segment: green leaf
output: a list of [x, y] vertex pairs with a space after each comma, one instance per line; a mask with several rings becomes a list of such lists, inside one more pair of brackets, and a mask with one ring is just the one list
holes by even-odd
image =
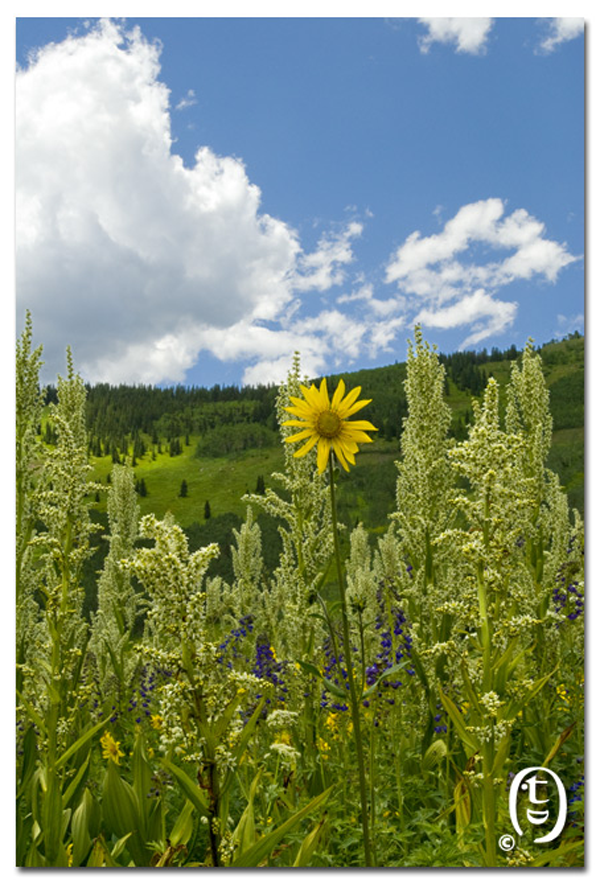
[[446, 711], [451, 719], [462, 742], [471, 755], [479, 750], [479, 743], [474, 735], [468, 732], [465, 725], [463, 717], [458, 709], [451, 699], [445, 695], [440, 688], [440, 699]]
[[470, 823], [471, 819], [471, 799], [469, 789], [465, 780], [461, 777], [457, 782], [454, 791], [454, 795], [457, 833], [459, 836], [463, 833]]
[[131, 837], [131, 832], [118, 840], [114, 845], [111, 851], [112, 858], [116, 860], [122, 852], [127, 842]]
[[[121, 662], [117, 658], [111, 645], [108, 641], [105, 640], [104, 645], [109, 654], [111, 661], [119, 682], [123, 683], [123, 668]], [[117, 608], [116, 604], [114, 607]]]
[[302, 820], [328, 799], [334, 787], [332, 786], [312, 800], [303, 808], [287, 820], [275, 830], [267, 835], [263, 836], [248, 850], [234, 860], [231, 866], [243, 868], [255, 867], [270, 854], [273, 850], [294, 827]]
[[130, 784], [119, 775], [117, 767], [113, 761], [109, 760], [106, 774], [103, 785], [102, 802], [103, 817], [109, 831], [119, 837], [137, 830], [139, 826], [139, 809], [137, 799], [134, 791]]
[[35, 768], [37, 757], [36, 733], [34, 729], [31, 725], [27, 730], [23, 742], [23, 751], [21, 764], [19, 784], [17, 792], [17, 798], [18, 800], [27, 788]]
[[430, 771], [444, 759], [447, 755], [447, 747], [445, 741], [441, 739], [437, 739], [429, 746], [423, 757], [421, 764], [422, 770], [426, 772]]
[[71, 832], [73, 843], [73, 866], [78, 867], [81, 865], [92, 845], [92, 839], [89, 832], [89, 824], [91, 812], [91, 803], [93, 799], [87, 787], [84, 792], [81, 800], [73, 815], [71, 826]]
[[556, 848], [546, 851], [535, 858], [531, 864], [534, 868], [548, 865], [554, 860], [572, 851], [576, 853], [583, 861], [584, 839], [570, 841], [564, 841]]
[[150, 801], [147, 797], [150, 789], [152, 771], [146, 759], [144, 751], [142, 734], [138, 733], [136, 737], [134, 747], [132, 759], [133, 789], [136, 797], [140, 818], [139, 820], [141, 833], [144, 839], [148, 840], [148, 807]]
[[348, 695], [346, 691], [342, 689], [337, 685], [336, 685], [328, 679], [323, 677], [322, 680], [327, 690], [333, 695], [337, 697], [347, 699]]
[[55, 772], [51, 770], [47, 772], [46, 789], [44, 796], [42, 810], [42, 827], [44, 842], [44, 854], [47, 865], [54, 865], [58, 855], [59, 847], [62, 843], [63, 813], [63, 807], [62, 796], [59, 782]]
[[74, 754], [101, 729], [109, 722], [110, 716], [89, 729], [64, 752], [56, 762], [56, 769], [60, 769], [73, 754]]
[[574, 722], [566, 728], [558, 737], [554, 745], [543, 762], [542, 767], [548, 767], [549, 764], [556, 755], [564, 743], [569, 737], [577, 724]]
[[227, 705], [224, 712], [213, 725], [213, 732], [216, 739], [219, 739], [225, 732], [233, 716], [239, 705], [239, 699], [237, 695], [234, 695]]
[[85, 760], [74, 777], [69, 784], [63, 795], [63, 801], [65, 805], [69, 805], [89, 766], [91, 754], [91, 749]]
[[33, 722], [39, 730], [42, 736], [46, 736], [46, 724], [35, 709], [23, 695], [17, 689], [17, 695], [19, 700], [19, 704], [23, 706]]
[[234, 756], [236, 764], [238, 764], [247, 746], [250, 739], [254, 732], [258, 719], [261, 714], [265, 704], [265, 698], [263, 697], [254, 711], [252, 715], [244, 727], [241, 734], [239, 743]]
[[324, 817], [304, 839], [299, 849], [294, 862], [293, 867], [307, 867], [311, 858], [318, 846], [321, 840], [327, 831], [326, 821]]
[[322, 674], [318, 668], [314, 664], [304, 661], [298, 660], [297, 663], [306, 673], [314, 676], [318, 679], [321, 679]]
[[161, 765], [165, 767], [175, 778], [179, 784], [186, 798], [191, 801], [197, 811], [202, 815], [207, 815], [209, 808], [208, 802], [202, 791], [184, 771], [166, 758], [161, 759]]
[[173, 848], [174, 847], [187, 844], [191, 836], [193, 829], [193, 816], [194, 806], [192, 802], [186, 798], [185, 804], [174, 825], [171, 831], [169, 840]]
[[510, 729], [502, 739], [497, 749], [492, 768], [491, 775], [493, 777], [499, 777], [510, 750], [512, 736], [512, 732]]
[[551, 672], [537, 680], [529, 691], [521, 697], [512, 700], [500, 709], [500, 718], [506, 720], [516, 718], [517, 714], [528, 706], [531, 701], [542, 689], [558, 669], [558, 664]]
[[261, 774], [260, 770], [255, 777], [250, 787], [247, 805], [232, 836], [232, 841], [236, 846], [233, 856], [235, 858], [251, 848], [254, 844], [256, 840], [255, 820], [253, 803], [256, 790]]
[[236, 770], [246, 749], [249, 741], [253, 734], [257, 723], [265, 704], [264, 696], [259, 702], [251, 717], [247, 722], [242, 731], [234, 756], [235, 768], [230, 768], [224, 778], [222, 785], [222, 802], [228, 792], [233, 782]]

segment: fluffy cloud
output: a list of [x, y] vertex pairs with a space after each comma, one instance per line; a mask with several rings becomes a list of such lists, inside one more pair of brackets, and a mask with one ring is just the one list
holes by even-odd
[[563, 17], [550, 19], [547, 24], [547, 32], [545, 38], [540, 42], [539, 49], [544, 53], [550, 53], [554, 51], [558, 45], [575, 38], [584, 33], [584, 18], [573, 18]]
[[234, 158], [217, 156], [206, 146], [197, 151], [194, 168], [187, 169], [171, 148], [168, 88], [158, 81], [158, 48], [144, 39], [138, 30], [128, 33], [108, 21], [86, 35], [42, 48], [28, 68], [17, 73], [17, 283], [20, 302], [31, 309], [53, 371], [67, 331], [78, 363], [92, 380], [121, 369], [123, 377], [144, 377], [149, 380], [180, 379], [198, 354], [186, 331], [194, 325], [223, 329], [243, 319], [273, 319], [292, 298], [291, 278], [300, 247], [294, 232], [281, 221], [259, 212], [260, 190], [248, 180], [243, 164]]
[[351, 245], [351, 240], [362, 235], [363, 225], [355, 221], [349, 223], [343, 231], [324, 235], [319, 241], [316, 249], [313, 253], [299, 257], [297, 273], [294, 282], [294, 288], [299, 291], [307, 291], [313, 289], [324, 291], [334, 286], [341, 285], [347, 277], [342, 267], [353, 262], [354, 257]]
[[470, 324], [472, 330], [471, 334], [461, 343], [460, 347], [464, 348], [475, 345], [494, 333], [500, 334], [513, 323], [518, 307], [517, 303], [498, 301], [481, 288], [471, 295], [467, 295], [452, 305], [438, 310], [422, 309], [414, 321], [430, 327], [446, 329]]
[[485, 53], [487, 46], [487, 40], [493, 24], [493, 19], [484, 17], [478, 18], [441, 18], [419, 18], [418, 21], [427, 28], [427, 34], [419, 37], [419, 46], [422, 53], [427, 53], [434, 42], [439, 42], [445, 44], [454, 44], [456, 52], [476, 55]]
[[[545, 226], [525, 210], [520, 208], [506, 216], [503, 200], [492, 198], [463, 206], [439, 233], [424, 238], [419, 231], [413, 232], [391, 258], [386, 269], [386, 282], [397, 284], [400, 294], [412, 296], [412, 305], [421, 305], [415, 320], [427, 325], [448, 328], [474, 322], [473, 333], [463, 342], [463, 346], [475, 344], [492, 334], [502, 331], [512, 323], [516, 314], [517, 304], [495, 300], [493, 296], [498, 290], [516, 281], [540, 277], [554, 283], [560, 271], [578, 258], [568, 252], [567, 247], [545, 237]], [[478, 248], [487, 258], [491, 250], [511, 253], [501, 260], [473, 261]]]
[[[108, 20], [86, 33], [40, 49], [17, 74], [16, 181], [17, 288], [19, 304], [32, 310], [36, 335], [43, 343], [49, 380], [64, 366], [64, 346], [71, 343], [77, 365], [87, 379], [151, 383], [181, 381], [206, 349], [219, 358], [252, 361], [245, 379], [279, 380], [281, 368], [295, 348], [301, 350], [307, 370], [322, 370], [348, 346], [352, 355], [373, 347], [367, 326], [336, 314], [337, 334], [333, 334], [332, 315], [299, 323], [296, 314], [305, 306], [297, 295], [341, 285], [354, 258], [352, 243], [363, 231], [357, 220], [321, 237], [314, 252], [305, 254], [295, 231], [282, 221], [260, 211], [261, 194], [239, 159], [217, 156], [207, 145], [199, 148], [190, 169], [172, 149], [169, 90], [160, 80], [159, 47], [146, 40], [138, 29], [130, 31]], [[197, 99], [191, 90], [174, 109], [188, 108]]]
[[384, 299], [379, 299], [374, 296], [373, 285], [369, 283], [363, 285], [357, 290], [349, 294], [345, 294], [340, 296], [336, 299], [338, 304], [357, 303], [362, 305], [363, 309], [368, 310], [376, 316], [390, 316], [403, 310], [405, 306], [405, 299], [401, 297], [395, 297]]

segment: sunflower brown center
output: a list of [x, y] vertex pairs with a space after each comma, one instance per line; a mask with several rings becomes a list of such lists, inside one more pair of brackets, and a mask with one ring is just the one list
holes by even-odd
[[341, 426], [342, 422], [338, 415], [331, 411], [324, 411], [319, 416], [317, 422], [317, 428], [320, 435], [331, 438], [337, 435]]

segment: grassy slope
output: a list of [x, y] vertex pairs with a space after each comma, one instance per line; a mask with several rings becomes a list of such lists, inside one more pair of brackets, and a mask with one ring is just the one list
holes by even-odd
[[[255, 490], [258, 476], [262, 474], [268, 486], [272, 472], [282, 469], [283, 461], [281, 448], [255, 450], [222, 457], [197, 459], [194, 454], [198, 437], [192, 436], [182, 455], [174, 457], [161, 453], [153, 462], [149, 454], [139, 461], [135, 469], [137, 479], [145, 478], [149, 496], [139, 499], [142, 513], [153, 512], [161, 518], [168, 509], [183, 527], [204, 522], [204, 504], [209, 500], [212, 517], [230, 513], [242, 518], [247, 506], [241, 499], [245, 492]], [[584, 340], [580, 339], [547, 344], [542, 351], [556, 429], [548, 466], [559, 473], [569, 496], [571, 505], [583, 509], [583, 351]], [[396, 460], [399, 456], [399, 443], [379, 438], [374, 444], [363, 446], [350, 482], [342, 474], [341, 487], [341, 517], [350, 528], [360, 520], [373, 529], [387, 525], [387, 514], [395, 507]], [[401, 389], [405, 376], [405, 364], [349, 373], [344, 376], [348, 389], [360, 383], [365, 394], [377, 401], [378, 393], [388, 399]], [[471, 405], [471, 396], [450, 381], [447, 400], [455, 414], [465, 414]], [[503, 388], [510, 379], [511, 361], [485, 363], [483, 367], [488, 375], [493, 375]], [[91, 478], [104, 483], [112, 465], [110, 458], [92, 459], [94, 469]], [[181, 499], [178, 495], [183, 478], [188, 483], [188, 497]], [[103, 497], [94, 507], [102, 512], [107, 508]]]
[[[240, 499], [247, 492], [255, 492], [258, 475], [262, 474], [267, 482], [272, 472], [283, 468], [283, 458], [280, 448], [254, 450], [218, 458], [197, 459], [194, 455], [198, 436], [190, 436], [190, 446], [184, 446], [183, 454], [175, 457], [160, 453], [153, 462], [150, 454], [139, 460], [135, 468], [136, 479], [145, 479], [148, 495], [139, 499], [141, 514], [154, 513], [161, 518], [168, 509], [182, 527], [204, 520], [205, 501], [209, 500], [212, 517], [228, 512], [243, 515], [247, 506]], [[93, 467], [92, 480], [105, 483], [112, 466], [111, 457], [92, 458]], [[188, 487], [188, 496], [184, 498], [179, 497], [182, 480], [186, 480]], [[105, 498], [94, 506], [101, 512], [106, 510]]]

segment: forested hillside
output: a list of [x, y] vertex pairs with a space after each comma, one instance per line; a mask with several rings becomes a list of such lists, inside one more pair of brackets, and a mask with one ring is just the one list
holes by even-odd
[[[275, 415], [276, 387], [161, 388], [104, 384], [87, 387], [87, 420], [92, 477], [108, 490], [113, 463], [129, 460], [134, 465], [141, 512], [163, 516], [168, 510], [185, 529], [193, 549], [212, 541], [219, 542], [223, 555], [210, 567], [227, 579], [231, 577], [230, 544], [246, 513], [245, 493], [264, 493], [273, 472], [282, 469], [283, 459]], [[406, 364], [398, 364], [344, 374], [347, 389], [359, 385], [372, 401], [364, 413], [379, 429], [375, 443], [363, 447], [350, 483], [340, 478], [340, 519], [351, 529], [361, 521], [373, 535], [384, 531], [396, 492], [399, 439], [407, 413], [405, 388]], [[578, 334], [540, 347], [555, 431], [548, 466], [559, 475], [572, 506], [584, 512], [584, 338]], [[505, 351], [440, 354], [446, 370], [445, 395], [452, 412], [451, 435], [464, 440], [473, 417], [472, 399], [480, 397], [490, 375], [500, 384], [501, 407], [512, 364], [520, 355], [514, 346]], [[264, 514], [260, 516], [266, 564], [277, 562], [279, 538], [275, 521]], [[106, 523], [106, 494], [97, 491], [91, 501], [97, 523]], [[104, 557], [104, 542], [98, 533], [96, 554], [88, 563], [90, 584]], [[53, 428], [47, 419], [42, 426], [43, 437], [52, 444]], [[329, 377], [329, 390], [334, 389], [338, 375]], [[55, 398], [56, 391], [50, 387], [47, 400]]]
[[[112, 464], [129, 458], [138, 473], [143, 509], [161, 514], [170, 507], [185, 526], [200, 518], [199, 508], [209, 499], [214, 515], [229, 511], [239, 515], [245, 510], [238, 494], [259, 489], [280, 461], [279, 441], [275, 416], [276, 387], [177, 387], [163, 389], [155, 387], [101, 384], [87, 387], [87, 424], [90, 456], [95, 469], [94, 478], [107, 482]], [[550, 395], [554, 433], [550, 467], [562, 477], [571, 505], [583, 510], [584, 341], [577, 332], [566, 339], [539, 347]], [[367, 416], [379, 429], [377, 441], [361, 458], [364, 470], [372, 459], [378, 473], [385, 464], [389, 473], [389, 493], [393, 495], [394, 479], [393, 463], [406, 414], [405, 363], [398, 363], [386, 367], [350, 372], [344, 375], [348, 387], [359, 385], [371, 400]], [[514, 346], [504, 351], [461, 352], [439, 356], [446, 369], [446, 399], [452, 410], [451, 436], [463, 440], [472, 417], [472, 398], [480, 398], [488, 378], [494, 375], [502, 390], [510, 378], [510, 366], [520, 354]], [[371, 527], [377, 527], [378, 509], [375, 501], [356, 501], [354, 508]], [[236, 460], [236, 484], [230, 486], [227, 477], [230, 457]], [[42, 427], [45, 440], [51, 445], [55, 430], [47, 419]], [[57, 391], [50, 386], [46, 401], [54, 401]], [[329, 376], [330, 389], [338, 382], [338, 375]], [[187, 482], [187, 492], [180, 496], [181, 482]]]

